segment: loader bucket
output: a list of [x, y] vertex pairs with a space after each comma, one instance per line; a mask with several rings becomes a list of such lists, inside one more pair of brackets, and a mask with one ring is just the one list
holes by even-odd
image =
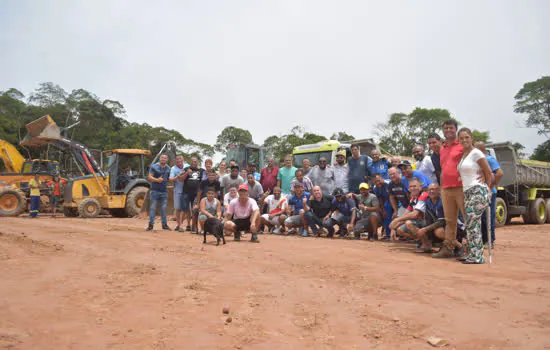
[[39, 146], [47, 144], [52, 142], [58, 140], [62, 139], [60, 129], [54, 121], [48, 114], [36, 120], [31, 122], [26, 125], [27, 134], [20, 144], [26, 146]]

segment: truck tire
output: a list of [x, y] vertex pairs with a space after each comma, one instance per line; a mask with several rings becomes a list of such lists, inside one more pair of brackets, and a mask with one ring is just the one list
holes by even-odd
[[78, 207], [78, 211], [81, 217], [86, 218], [96, 218], [101, 212], [101, 206], [99, 202], [95, 199], [93, 198], [86, 198], [80, 203]]
[[70, 207], [63, 206], [63, 213], [65, 217], [78, 217], [78, 209]]
[[137, 186], [131, 190], [127, 195], [125, 208], [126, 214], [130, 217], [134, 217], [139, 215], [144, 202], [145, 202], [145, 197], [150, 188], [143, 186]]
[[21, 191], [15, 188], [5, 188], [0, 190], [0, 216], [18, 216], [24, 212], [26, 208], [27, 200], [25, 194]]
[[545, 201], [547, 213], [546, 216], [546, 223], [550, 223], [550, 198], [548, 199], [545, 200]]
[[500, 227], [505, 225], [509, 223], [507, 209], [506, 203], [503, 198], [497, 197], [495, 207], [496, 205], [496, 211], [495, 215], [496, 227]]
[[529, 218], [532, 224], [543, 224], [546, 222], [547, 216], [547, 212], [545, 200], [542, 198], [538, 198], [533, 201], [530, 204], [529, 211], [530, 209]]

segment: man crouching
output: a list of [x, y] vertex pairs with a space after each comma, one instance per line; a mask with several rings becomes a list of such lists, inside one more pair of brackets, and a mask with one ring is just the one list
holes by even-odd
[[224, 220], [224, 229], [228, 232], [234, 233], [234, 241], [240, 241], [241, 231], [249, 231], [252, 233], [250, 242], [259, 243], [257, 234], [260, 222], [259, 208], [255, 200], [248, 197], [248, 188], [246, 184], [242, 184], [238, 186], [238, 198], [231, 201], [229, 204]]
[[426, 210], [426, 202], [428, 198], [428, 192], [421, 192], [422, 186], [421, 182], [418, 179], [414, 178], [409, 181], [409, 191], [411, 196], [409, 205], [405, 213], [393, 220], [390, 224], [390, 229], [397, 230], [398, 235], [416, 239], [418, 230], [424, 226], [424, 214]]

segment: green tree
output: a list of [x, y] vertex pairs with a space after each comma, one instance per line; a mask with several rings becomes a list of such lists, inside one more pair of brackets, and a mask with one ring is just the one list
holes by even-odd
[[481, 141], [485, 143], [488, 143], [490, 139], [488, 131], [484, 131], [472, 130], [472, 136], [475, 141]]
[[227, 147], [231, 144], [253, 144], [252, 134], [247, 130], [239, 128], [232, 126], [224, 128], [217, 138], [215, 143], [214, 148], [217, 152], [221, 152], [225, 153]]
[[375, 125], [375, 134], [378, 140], [379, 146], [384, 153], [388, 153], [394, 155], [404, 155], [408, 156], [412, 153], [412, 149], [416, 143], [412, 138], [409, 130], [408, 123], [409, 115], [402, 113], [392, 113], [386, 123], [379, 123]]
[[523, 86], [515, 96], [516, 103], [513, 110], [517, 113], [524, 114], [527, 116], [525, 122], [526, 126], [538, 129], [538, 133], [544, 135], [549, 139], [550, 131], [550, 76], [544, 76], [535, 81], [525, 83]]
[[550, 160], [550, 140], [548, 140], [538, 145], [535, 149], [533, 153], [530, 158], [533, 160], [544, 161], [549, 162]]
[[518, 142], [516, 142], [512, 144], [512, 146], [516, 151], [517, 155], [521, 158], [526, 158], [527, 156], [527, 154], [523, 151], [525, 148], [525, 146]]
[[307, 132], [303, 126], [294, 126], [288, 134], [285, 134], [279, 137], [275, 135], [268, 137], [264, 142], [263, 146], [267, 148], [270, 155], [279, 160], [282, 161], [287, 154], [291, 154], [294, 148], [301, 145], [317, 143], [328, 139], [324, 136], [309, 132]]
[[333, 133], [331, 137], [330, 138], [331, 140], [344, 141], [351, 141], [355, 139], [355, 137], [346, 133], [347, 132], [336, 132], [338, 133]]

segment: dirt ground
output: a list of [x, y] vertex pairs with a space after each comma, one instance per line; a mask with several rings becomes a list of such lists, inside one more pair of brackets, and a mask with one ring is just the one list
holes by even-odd
[[[452, 260], [436, 260], [413, 253], [414, 245], [321, 238], [304, 238], [260, 235], [261, 244], [228, 241], [228, 245], [216, 247], [210, 235], [206, 246], [202, 244], [202, 237], [188, 233], [163, 232], [145, 233], [145, 220], [105, 218], [93, 219], [42, 217], [37, 219], [21, 218], [0, 218], [0, 348], [13, 349], [388, 349], [430, 349], [427, 339], [434, 335], [449, 341], [448, 349], [550, 349], [550, 225], [540, 226], [513, 225], [498, 229], [494, 265], [467, 266]], [[229, 308], [229, 315], [222, 314], [223, 307]]]

